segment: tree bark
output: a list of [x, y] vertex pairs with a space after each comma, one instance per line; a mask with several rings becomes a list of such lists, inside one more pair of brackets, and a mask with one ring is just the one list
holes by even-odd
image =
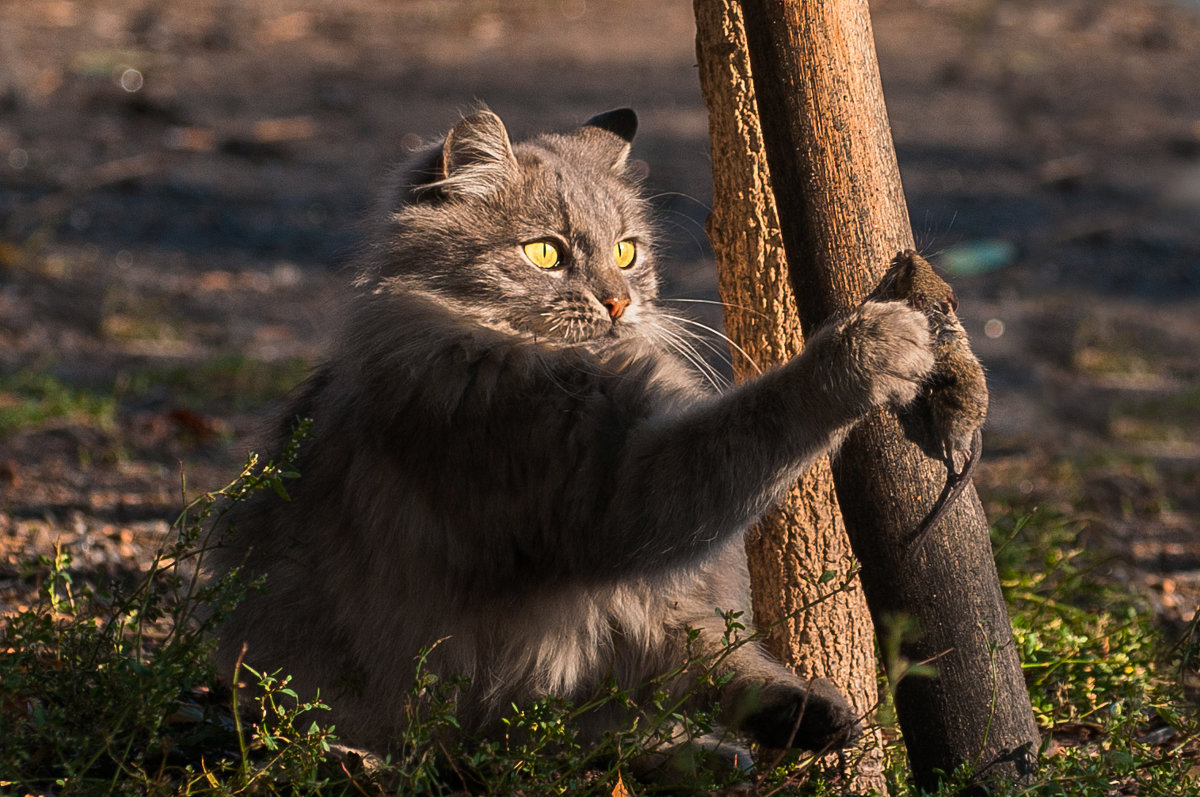
[[[932, 677], [908, 676], [893, 684], [898, 715], [916, 780], [922, 788], [934, 788], [940, 776], [966, 764], [978, 777], [1024, 777], [1032, 772], [1039, 740], [991, 553], [986, 520], [973, 487], [968, 487], [915, 551], [910, 544], [947, 483], [947, 467], [907, 439], [894, 412], [879, 410], [849, 435], [833, 465], [833, 478], [852, 548], [862, 564], [862, 580], [877, 633], [882, 637], [906, 617], [919, 632], [901, 643], [900, 654], [910, 662], [928, 661], [937, 673]], [[804, 330], [810, 332], [830, 317], [859, 304], [879, 281], [892, 258], [914, 246], [883, 99], [866, 0], [741, 0], [753, 83], [791, 281]]]
[[[726, 331], [736, 348], [731, 352], [735, 379], [747, 379], [798, 354], [803, 345], [800, 319], [789, 279], [750, 77], [738, 0], [694, 0], [701, 84], [709, 112], [715, 198], [707, 227], [716, 258]], [[767, 648], [804, 678], [825, 677], [839, 685], [861, 717], [870, 718], [878, 702], [873, 630], [838, 507], [828, 458], [821, 458], [747, 537], [746, 548], [752, 582], [755, 623], [764, 632]], [[846, 784], [857, 793], [888, 794], [883, 772], [883, 740], [880, 728], [873, 724], [852, 758]], [[856, 589], [834, 591], [849, 580]]]

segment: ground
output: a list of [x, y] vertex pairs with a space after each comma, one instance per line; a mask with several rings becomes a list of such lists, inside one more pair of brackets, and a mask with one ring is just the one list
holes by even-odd
[[[356, 241], [356, 229], [389, 165], [484, 101], [518, 134], [575, 125], [598, 111], [629, 104], [643, 122], [635, 148], [669, 236], [668, 297], [715, 299], [715, 276], [702, 230], [711, 192], [706, 121], [695, 68], [690, 4], [620, 0], [463, 1], [307, 0], [26, 0], [0, 4], [0, 609], [25, 603], [36, 580], [26, 561], [66, 541], [83, 571], [130, 572], [141, 567], [185, 499], [235, 477], [268, 410], [323, 352]], [[1169, 628], [1179, 629], [1195, 615], [1200, 588], [1200, 50], [1200, 4], [1162, 0], [875, 0], [872, 10], [886, 95], [918, 245], [954, 285], [972, 343], [989, 371], [992, 406], [977, 485], [992, 518], [1032, 510], [1062, 512], [1078, 529], [1077, 544], [1112, 552], [1097, 577], [1130, 584]]]

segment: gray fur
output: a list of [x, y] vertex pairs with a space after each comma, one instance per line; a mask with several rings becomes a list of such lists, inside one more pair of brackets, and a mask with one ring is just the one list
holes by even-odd
[[[612, 112], [568, 135], [546, 135], [513, 147], [498, 117], [483, 110], [457, 124], [443, 144], [420, 153], [398, 176], [360, 266], [346, 323], [329, 359], [312, 375], [281, 419], [273, 446], [281, 447], [296, 416], [314, 419], [288, 503], [264, 493], [237, 510], [218, 567], [240, 565], [266, 577], [266, 592], [249, 594], [223, 630], [219, 658], [228, 672], [245, 642], [248, 664], [292, 673], [300, 690], [323, 690], [342, 737], [362, 746], [385, 750], [403, 723], [402, 710], [419, 650], [437, 642], [428, 664], [435, 672], [472, 679], [459, 709], [466, 729], [488, 729], [511, 703], [549, 694], [585, 699], [611, 675], [630, 688], [678, 664], [687, 656], [686, 629], [702, 631], [694, 652], [717, 649], [724, 626], [715, 609], [749, 609], [742, 534], [817, 456], [833, 448], [851, 425], [879, 403], [910, 401], [933, 363], [925, 317], [897, 303], [870, 303], [812, 337], [805, 352], [784, 366], [722, 394], [711, 394], [677, 355], [678, 329], [657, 306], [652, 222], [625, 160], [636, 119], [629, 111]], [[726, 707], [725, 716], [767, 744], [806, 746], [844, 742], [855, 724], [844, 701], [825, 684], [806, 685], [756, 646], [747, 644], [726, 660], [735, 677], [719, 694], [696, 694]], [[521, 243], [551, 237], [571, 253], [563, 269], [544, 272], [523, 258]], [[614, 242], [637, 241], [635, 266], [622, 272], [611, 259]], [[615, 321], [604, 303], [615, 296], [629, 299], [628, 309]], [[613, 718], [602, 713], [590, 718], [597, 733]]]

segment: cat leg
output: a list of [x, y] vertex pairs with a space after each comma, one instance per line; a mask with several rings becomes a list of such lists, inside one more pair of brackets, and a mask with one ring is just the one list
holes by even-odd
[[659, 564], [705, 552], [758, 519], [815, 458], [835, 447], [852, 425], [878, 405], [911, 403], [934, 364], [926, 317], [900, 303], [867, 303], [812, 335], [801, 355], [761, 376], [676, 415], [648, 419], [630, 433], [615, 472], [619, 476], [601, 537], [606, 548], [597, 559], [610, 562], [623, 551], [631, 552], [630, 565]]
[[756, 641], [745, 640], [732, 646], [724, 644], [725, 629], [720, 617], [688, 624], [701, 632], [691, 645], [703, 661], [714, 661], [711, 680], [720, 684], [712, 692], [700, 686], [697, 698], [720, 704], [722, 722], [746, 734], [763, 747], [778, 749], [796, 748], [817, 751], [843, 749], [862, 734], [861, 723], [853, 708], [833, 683], [821, 677], [805, 681], [772, 657]]
[[774, 749], [796, 748], [815, 751], [831, 751], [845, 748], [862, 734], [862, 726], [849, 703], [833, 683], [823, 678], [814, 678], [807, 682], [791, 683], [780, 681], [750, 688], [735, 697], [745, 713], [737, 726], [764, 747]]

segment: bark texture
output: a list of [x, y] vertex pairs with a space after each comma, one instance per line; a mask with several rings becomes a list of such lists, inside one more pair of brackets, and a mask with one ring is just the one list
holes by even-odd
[[[714, 201], [707, 232], [715, 250], [726, 332], [738, 349], [732, 350], [734, 375], [740, 381], [796, 355], [804, 345], [800, 319], [788, 274], [751, 81], [740, 8], [736, 0], [695, 0], [701, 85], [708, 106], [714, 178]], [[747, 536], [746, 548], [752, 578], [755, 622], [765, 632], [768, 649], [803, 677], [826, 676], [846, 693], [855, 709], [869, 720], [878, 702], [873, 630], [838, 507], [828, 458], [819, 460], [774, 510]], [[855, 791], [884, 793], [882, 733], [874, 726], [851, 759], [849, 786]], [[849, 579], [855, 589], [834, 592]], [[833, 579], [820, 581], [825, 572], [833, 571]]]
[[[933, 788], [940, 775], [966, 763], [981, 777], [1030, 775], [1035, 760], [1038, 736], [991, 553], [986, 520], [973, 487], [968, 487], [915, 551], [909, 544], [933, 508], [947, 480], [946, 463], [927, 457], [904, 433], [895, 413], [881, 410], [870, 417], [847, 440], [832, 467], [835, 486], [852, 547], [862, 564], [862, 579], [876, 629], [881, 636], [906, 617], [918, 630], [901, 644], [900, 654], [909, 661], [931, 661], [935, 677], [908, 676], [895, 683], [897, 712], [918, 785]], [[810, 331], [832, 316], [860, 303], [880, 280], [891, 260], [914, 246], [881, 89], [866, 0], [745, 0], [741, 1], [753, 83], [791, 281], [804, 330]]]

